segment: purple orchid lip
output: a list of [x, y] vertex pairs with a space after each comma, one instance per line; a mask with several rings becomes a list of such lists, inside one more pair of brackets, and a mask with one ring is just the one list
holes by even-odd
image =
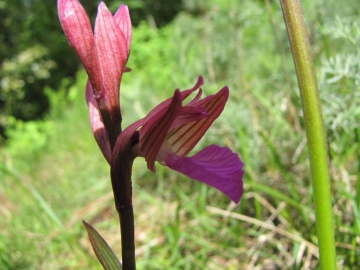
[[242, 178], [244, 173], [242, 169], [244, 164], [241, 161], [236, 153], [234, 153], [228, 148], [215, 145], [210, 145], [192, 157], [180, 157], [173, 153], [169, 154], [165, 160], [165, 164], [170, 168], [200, 182], [205, 183], [217, 189], [223, 193], [236, 203], [240, 203], [239, 202], [243, 193], [243, 185]]

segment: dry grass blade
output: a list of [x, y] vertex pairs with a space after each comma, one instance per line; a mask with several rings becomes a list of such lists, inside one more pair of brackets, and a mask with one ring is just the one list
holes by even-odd
[[299, 236], [288, 232], [275, 226], [265, 222], [243, 215], [236, 213], [234, 213], [217, 208], [209, 206], [208, 207], [207, 205], [206, 210], [212, 213], [221, 215], [223, 216], [230, 217], [244, 221], [261, 227], [266, 229], [271, 230], [276, 233], [282, 235], [300, 243], [304, 245], [308, 248], [309, 252], [313, 254], [314, 256], [318, 258], [318, 247], [306, 240], [305, 240]]
[[100, 214], [103, 209], [108, 206], [112, 204], [113, 196], [113, 192], [109, 192], [95, 200], [90, 202], [83, 207], [75, 210], [71, 218], [66, 224], [66, 228], [71, 228], [77, 222], [81, 219], [85, 219], [84, 218], [88, 219], [93, 218], [94, 215], [96, 215]]

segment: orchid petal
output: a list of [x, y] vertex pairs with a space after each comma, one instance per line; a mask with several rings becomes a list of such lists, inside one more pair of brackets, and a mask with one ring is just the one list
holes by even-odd
[[167, 140], [172, 146], [173, 151], [178, 155], [183, 156], [187, 155], [195, 146], [214, 121], [220, 115], [224, 108], [226, 102], [228, 98], [229, 91], [227, 87], [223, 87], [216, 95], [209, 96], [204, 99], [195, 103], [197, 107], [205, 106], [205, 110], [209, 115], [209, 116], [198, 121], [188, 123], [182, 126], [172, 129], [167, 136]]
[[108, 134], [104, 125], [97, 101], [95, 99], [92, 87], [88, 79], [86, 87], [86, 98], [88, 106], [90, 121], [91, 128], [96, 141], [101, 151], [109, 164], [110, 163], [111, 153], [111, 147], [109, 139]]
[[[183, 101], [185, 99], [192, 93], [204, 84], [203, 79], [200, 75], [198, 78], [198, 79], [197, 83], [190, 89], [183, 91], [180, 92], [181, 97], [181, 101]], [[173, 99], [173, 97], [170, 98], [164, 101], [158, 105], [149, 113], [147, 117], [149, 118], [156, 114], [160, 111], [168, 108]], [[197, 96], [195, 98], [199, 96], [197, 94]]]
[[201, 97], [202, 93], [202, 89], [200, 87], [199, 91], [192, 101], [185, 105], [188, 106], [192, 106], [198, 102]]
[[[100, 85], [101, 78], [99, 77], [98, 68], [96, 61], [96, 53], [94, 47], [94, 39], [92, 29], [89, 18], [84, 9], [78, 0], [58, 0], [58, 9], [59, 19], [62, 27], [69, 43], [74, 49], [79, 56], [88, 74], [92, 84], [96, 88]], [[99, 91], [101, 89], [95, 89], [95, 90]]]
[[164, 107], [161, 111], [159, 111], [155, 114], [149, 113], [149, 115], [144, 118], [143, 125], [139, 132], [139, 145], [144, 157], [147, 162], [148, 169], [155, 172], [155, 161], [161, 147], [166, 138], [168, 132], [173, 122], [180, 113], [181, 111], [181, 94], [179, 90], [176, 90], [172, 99], [172, 102], [168, 108]]
[[127, 41], [127, 53], [129, 56], [130, 51], [130, 47], [132, 38], [132, 26], [130, 17], [129, 10], [127, 5], [121, 5], [120, 7], [115, 14], [114, 17], [116, 23], [120, 28], [124, 34], [125, 37]]
[[98, 9], [98, 13], [95, 25], [95, 44], [102, 80], [103, 93], [105, 98], [105, 102], [113, 123], [117, 123], [121, 121], [119, 93], [120, 82], [127, 58], [127, 42], [125, 37], [119, 26], [115, 22], [114, 18], [104, 3], [100, 2]]
[[219, 190], [236, 203], [239, 202], [243, 193], [243, 185], [242, 178], [244, 173], [242, 169], [244, 164], [241, 161], [236, 153], [234, 153], [228, 148], [215, 145], [210, 145], [192, 157], [182, 157], [170, 152], [164, 161], [167, 166], [191, 178], [209, 185]]
[[191, 122], [195, 121], [208, 117], [209, 115], [206, 111], [205, 113], [205, 108], [204, 106], [200, 107], [190, 106], [186, 106], [182, 108], [181, 113], [175, 120], [172, 125], [170, 129], [174, 128], [179, 127], [188, 123]]
[[[195, 85], [191, 88], [187, 90], [185, 90], [181, 92], [182, 98], [182, 100], [186, 99], [188, 96], [196, 90], [200, 88], [204, 83], [203, 78], [202, 76], [199, 76], [197, 81]], [[193, 99], [199, 99], [201, 95], [201, 88], [200, 90], [200, 94], [196, 94], [198, 95]]]

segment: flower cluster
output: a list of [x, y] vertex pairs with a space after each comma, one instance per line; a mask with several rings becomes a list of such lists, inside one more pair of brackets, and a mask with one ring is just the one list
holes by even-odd
[[[60, 21], [69, 42], [79, 56], [87, 72], [89, 78], [86, 88], [86, 97], [88, 103], [91, 127], [96, 140], [104, 156], [111, 166], [113, 171], [130, 167], [134, 158], [140, 156], [145, 158], [149, 170], [156, 172], [155, 161], [198, 181], [205, 183], [218, 189], [235, 202], [239, 202], [243, 192], [243, 164], [236, 153], [225, 147], [210, 145], [192, 157], [187, 156], [203, 136], [215, 119], [219, 117], [228, 99], [229, 91], [226, 86], [217, 93], [201, 100], [203, 80], [200, 76], [194, 87], [185, 91], [175, 90], [173, 97], [156, 106], [146, 117], [137, 121], [122, 131], [121, 126], [121, 116], [119, 96], [121, 78], [123, 73], [130, 70], [126, 66], [129, 56], [132, 33], [130, 15], [126, 5], [122, 5], [113, 16], [103, 2], [100, 3], [93, 33], [88, 16], [78, 0], [58, 0], [58, 8]], [[196, 96], [188, 104], [183, 101], [197, 90]]]

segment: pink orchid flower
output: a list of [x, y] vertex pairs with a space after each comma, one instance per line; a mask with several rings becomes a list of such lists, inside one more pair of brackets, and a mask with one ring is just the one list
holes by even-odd
[[125, 66], [128, 60], [132, 35], [131, 28], [131, 22], [128, 7], [122, 4], [113, 17], [103, 1], [98, 5], [98, 12], [95, 23], [95, 28], [93, 33], [89, 18], [84, 9], [78, 0], [58, 0], [58, 9], [59, 19], [66, 36], [70, 44], [78, 54], [89, 76], [89, 81], [86, 94], [89, 107], [90, 120], [94, 117], [94, 114], [102, 120], [100, 125], [91, 120], [92, 128], [96, 139], [102, 151], [107, 151], [104, 145], [104, 138], [106, 139], [106, 143], [115, 142], [117, 136], [121, 131], [121, 117], [119, 95], [120, 84], [123, 72], [130, 70]]
[[[199, 77], [198, 81], [193, 88], [182, 92], [176, 90], [173, 97], [163, 102], [156, 107], [144, 118], [136, 122], [125, 129], [116, 142], [112, 159], [111, 167], [120, 167], [119, 160], [117, 156], [127, 145], [131, 144], [133, 158], [140, 156], [144, 157], [150, 170], [156, 172], [155, 161], [156, 161], [191, 178], [214, 187], [222, 192], [237, 204], [240, 200], [243, 192], [243, 164], [236, 153], [234, 153], [228, 148], [215, 145], [211, 145], [205, 148], [194, 156], [188, 157], [186, 156], [195, 146], [214, 121], [221, 114], [228, 98], [229, 91], [226, 86], [216, 94], [212, 95], [200, 100], [202, 92], [200, 87], [203, 83], [202, 77]], [[193, 100], [183, 106], [183, 101], [192, 93], [199, 89], [198, 93]]]
[[[182, 92], [176, 90], [173, 97], [158, 105], [144, 118], [137, 121], [121, 132], [121, 117], [119, 95], [119, 91], [122, 74], [128, 70], [126, 64], [129, 56], [131, 39], [131, 22], [127, 6], [122, 5], [113, 16], [102, 1], [99, 6], [93, 34], [88, 16], [78, 0], [58, 0], [58, 8], [60, 21], [69, 42], [79, 56], [88, 74], [89, 78], [86, 88], [86, 96], [89, 108], [90, 122], [96, 140], [104, 156], [111, 166], [112, 174], [112, 179], [120, 179], [122, 175], [130, 175], [132, 162], [135, 157], [140, 156], [144, 157], [150, 170], [156, 172], [155, 161], [160, 163], [189, 177], [214, 187], [221, 191], [236, 203], [240, 201], [243, 191], [243, 164], [236, 153], [225, 147], [210, 145], [192, 157], [187, 156], [214, 121], [221, 113], [228, 98], [228, 88], [224, 87], [216, 94], [200, 100], [202, 92], [200, 86], [204, 83], [201, 76], [193, 88]], [[131, 201], [131, 195], [128, 191], [124, 196], [114, 196], [120, 200], [120, 205], [125, 205]], [[198, 93], [192, 101], [183, 106], [183, 101], [192, 93], [199, 89]], [[120, 190], [131, 190], [126, 181], [121, 184]]]

